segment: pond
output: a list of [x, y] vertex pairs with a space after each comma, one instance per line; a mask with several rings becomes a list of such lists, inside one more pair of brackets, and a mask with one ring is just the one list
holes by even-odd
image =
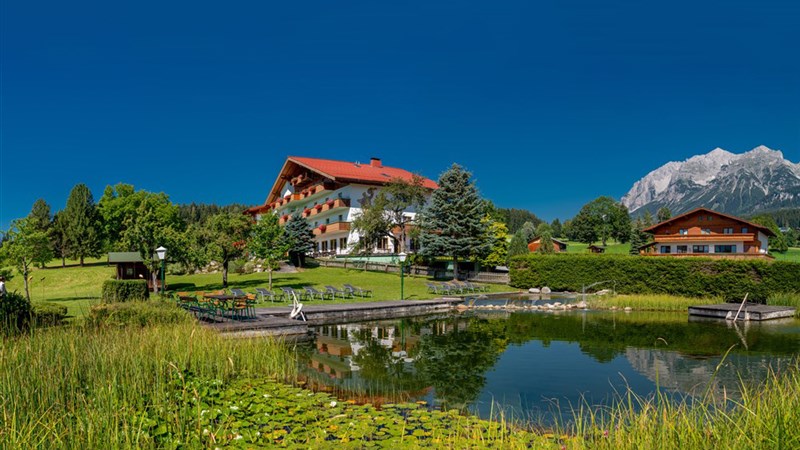
[[575, 311], [543, 312], [472, 311], [384, 321], [316, 327], [316, 340], [300, 347], [301, 370], [311, 388], [334, 392], [342, 398], [378, 404], [399, 401], [425, 401], [434, 407], [457, 408], [488, 418], [500, 409], [515, 420], [545, 425], [572, 417], [571, 408], [582, 404], [607, 405], [628, 389], [641, 396], [650, 396], [659, 391], [677, 398], [713, 393], [718, 398], [737, 398], [741, 382], [760, 383], [770, 372], [787, 366], [800, 349], [800, 321], [792, 319], [778, 323], [689, 321], [685, 313], [640, 313]]

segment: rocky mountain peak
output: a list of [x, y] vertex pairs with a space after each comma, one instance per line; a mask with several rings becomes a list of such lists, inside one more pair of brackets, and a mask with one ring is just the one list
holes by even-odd
[[622, 198], [622, 203], [633, 213], [644, 211], [654, 212], [662, 206], [667, 206], [676, 214], [702, 206], [733, 214], [747, 215], [759, 211], [800, 206], [800, 165], [784, 159], [783, 152], [761, 145], [745, 153], [737, 154], [718, 148], [704, 154], [694, 156], [684, 161], [670, 162], [651, 172], [635, 183], [628, 193]]

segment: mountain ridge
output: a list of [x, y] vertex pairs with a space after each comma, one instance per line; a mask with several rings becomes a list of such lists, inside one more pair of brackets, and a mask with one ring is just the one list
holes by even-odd
[[661, 207], [668, 207], [675, 215], [700, 207], [705, 207], [736, 215], [747, 215], [785, 208], [800, 207], [800, 165], [785, 159], [781, 151], [760, 145], [751, 150], [740, 154], [733, 153], [718, 147], [707, 153], [691, 157], [683, 161], [671, 161], [652, 171], [635, 183], [621, 201], [633, 215], [647, 211], [654, 213]]

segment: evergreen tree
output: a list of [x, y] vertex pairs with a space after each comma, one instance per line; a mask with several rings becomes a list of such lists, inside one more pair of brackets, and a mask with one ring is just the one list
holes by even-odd
[[525, 241], [526, 245], [536, 238], [536, 225], [532, 222], [525, 222], [518, 231], [522, 234], [521, 235]]
[[524, 255], [529, 253], [528, 242], [522, 230], [520, 230], [513, 235], [508, 247], [508, 256], [509, 262], [512, 257], [519, 255]]
[[42, 199], [37, 199], [34, 204], [31, 211], [28, 216], [28, 223], [34, 230], [43, 232], [47, 234], [49, 233], [52, 225], [52, 220], [51, 209], [48, 203]]
[[[505, 208], [497, 208], [497, 214], [507, 226], [510, 233], [515, 233], [520, 230], [523, 225], [527, 222], [531, 222], [535, 228], [542, 220], [533, 213], [527, 210], [512, 208], [511, 209]], [[490, 215], [491, 215], [491, 211], [487, 211]]]
[[65, 236], [68, 242], [67, 246], [70, 257], [79, 258], [81, 267], [84, 266], [84, 257], [95, 257], [100, 255], [102, 248], [102, 239], [97, 210], [91, 192], [85, 184], [78, 184], [71, 191], [62, 215], [65, 228]]
[[639, 255], [641, 247], [649, 243], [653, 236], [643, 231], [645, 229], [652, 225], [648, 223], [648, 218], [639, 217], [631, 226], [630, 242], [631, 246], [629, 252], [632, 255]]
[[552, 229], [550, 225], [545, 222], [541, 222], [536, 228], [535, 237], [538, 238], [545, 234], [551, 235], [550, 236], [552, 240]]
[[[34, 204], [31, 211], [27, 217], [27, 224], [32, 230], [44, 233], [49, 239], [53, 230], [51, 210], [49, 205], [44, 199], [37, 199]], [[45, 262], [39, 261], [38, 264], [40, 268], [44, 268], [44, 264], [50, 260]]]
[[66, 233], [66, 221], [62, 218], [64, 217], [63, 212], [58, 212], [53, 216], [52, 231], [50, 235], [53, 252], [55, 256], [61, 259], [62, 268], [66, 266], [65, 261], [69, 253], [68, 243], [69, 243]]
[[428, 255], [445, 255], [452, 258], [454, 267], [454, 277], [458, 278], [458, 263], [460, 259], [465, 259], [486, 253], [490, 244], [486, 238], [486, 223], [482, 220], [485, 214], [485, 205], [471, 179], [471, 173], [454, 163], [451, 168], [442, 174], [438, 182], [439, 188], [433, 192], [429, 205], [422, 215], [420, 239], [424, 253]]
[[269, 289], [272, 290], [273, 279], [272, 275], [276, 264], [284, 257], [288, 249], [288, 245], [284, 232], [284, 228], [280, 226], [278, 216], [273, 213], [262, 214], [257, 223], [253, 226], [250, 240], [248, 244], [250, 250], [253, 255], [264, 260], [265, 267], [268, 273]]
[[302, 267], [305, 263], [305, 255], [314, 249], [314, 238], [313, 231], [310, 224], [302, 216], [301, 211], [296, 211], [285, 225], [285, 231], [290, 259], [295, 266]]
[[666, 206], [659, 208], [656, 214], [657, 219], [658, 223], [660, 223], [669, 220], [672, 216], [671, 210], [667, 207]]
[[552, 221], [551, 225], [552, 233], [553, 237], [554, 237], [558, 238], [563, 236], [563, 228], [561, 223], [559, 219], [557, 218]]
[[551, 232], [548, 225], [548, 228], [543, 229], [541, 233], [538, 237], [540, 240], [540, 244], [536, 253], [549, 254], [555, 253], [554, 243], [553, 242]]

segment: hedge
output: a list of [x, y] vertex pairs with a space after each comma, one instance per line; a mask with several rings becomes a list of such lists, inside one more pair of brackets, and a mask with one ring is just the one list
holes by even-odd
[[16, 292], [6, 292], [4, 295], [0, 295], [0, 335], [7, 334], [14, 334], [26, 330], [29, 324], [31, 316], [31, 304], [24, 296]]
[[110, 303], [122, 302], [134, 300], [144, 300], [149, 298], [149, 292], [146, 280], [106, 280], [102, 286], [102, 298], [103, 302]]
[[67, 317], [68, 314], [67, 307], [61, 305], [49, 303], [36, 303], [32, 305], [33, 316], [35, 321], [35, 325], [39, 327], [44, 326], [53, 326], [62, 324]]
[[[625, 294], [668, 294], [695, 297], [717, 297], [727, 300], [741, 300], [747, 292], [750, 300], [765, 302], [771, 293], [800, 292], [800, 263], [780, 261], [697, 258], [648, 257], [621, 255], [533, 255], [513, 257], [510, 272], [510, 285], [519, 288], [526, 288], [547, 286], [554, 290], [580, 292], [583, 286], [606, 280], [615, 280], [617, 292]], [[611, 288], [609, 284], [597, 288]]]

